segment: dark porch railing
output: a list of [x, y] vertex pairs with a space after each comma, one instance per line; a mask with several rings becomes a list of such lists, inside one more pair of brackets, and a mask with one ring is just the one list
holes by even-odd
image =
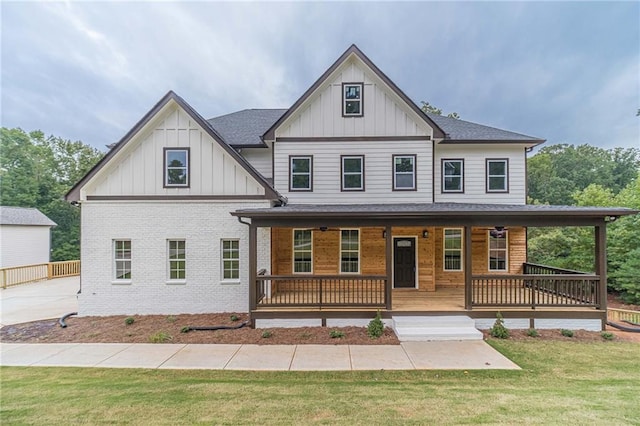
[[303, 276], [297, 275], [281, 276], [259, 275], [256, 278], [255, 294], [257, 307], [313, 307], [317, 308], [328, 307], [373, 307], [384, 308], [386, 297], [386, 276], [370, 275], [347, 276], [341, 275], [323, 275]]
[[585, 275], [586, 273], [584, 272], [554, 267], [532, 263], [523, 263], [523, 270], [524, 274], [564, 274], [562, 275], [571, 274], [576, 274]]

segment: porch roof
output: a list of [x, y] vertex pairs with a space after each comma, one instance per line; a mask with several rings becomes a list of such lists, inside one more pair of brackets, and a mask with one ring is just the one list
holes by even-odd
[[419, 226], [436, 225], [502, 226], [507, 225], [536, 226], [586, 226], [600, 224], [622, 216], [635, 214], [639, 211], [618, 207], [593, 207], [571, 206], [449, 203], [406, 203], [404, 204], [346, 204], [326, 205], [292, 204], [277, 207], [257, 209], [240, 209], [230, 214], [242, 218], [250, 218], [257, 226], [315, 226], [358, 225], [367, 226], [400, 224], [405, 225], [414, 224]]

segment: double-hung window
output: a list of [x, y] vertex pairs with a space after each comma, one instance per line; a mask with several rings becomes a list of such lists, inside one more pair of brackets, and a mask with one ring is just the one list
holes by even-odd
[[170, 281], [184, 281], [186, 278], [186, 244], [185, 240], [167, 240], [168, 250], [168, 277]]
[[508, 159], [486, 159], [486, 192], [508, 192]]
[[239, 279], [239, 240], [234, 240], [222, 239], [222, 276], [223, 280], [235, 280]]
[[293, 273], [312, 273], [312, 258], [313, 254], [312, 231], [310, 230], [293, 229]]
[[189, 148], [164, 148], [164, 187], [189, 187]]
[[393, 155], [393, 190], [416, 190], [416, 155]]
[[341, 230], [340, 253], [340, 273], [359, 273], [359, 253], [360, 249], [359, 238], [359, 230], [355, 229], [348, 230]]
[[290, 191], [312, 191], [312, 182], [313, 160], [312, 156], [291, 156], [290, 159], [290, 184], [289, 182]]
[[114, 258], [114, 281], [131, 281], [131, 240], [113, 240]]
[[442, 192], [464, 192], [464, 160], [460, 159], [442, 159]]
[[444, 228], [443, 235], [444, 239], [443, 248], [444, 256], [443, 254], [444, 262], [443, 269], [446, 271], [462, 271], [462, 229], [455, 228], [453, 229], [448, 229]]
[[498, 236], [500, 237], [491, 235], [491, 231], [488, 231], [489, 245], [489, 271], [506, 271], [507, 269], [508, 234], [508, 230]]
[[363, 116], [363, 83], [343, 83], [342, 87], [343, 91], [343, 95], [342, 99], [343, 103], [343, 117], [359, 117]]
[[364, 156], [341, 156], [341, 168], [342, 172], [341, 183], [341, 191], [364, 191]]

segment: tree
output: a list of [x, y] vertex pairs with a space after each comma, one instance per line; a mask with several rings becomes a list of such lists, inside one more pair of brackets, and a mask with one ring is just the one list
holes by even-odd
[[[442, 110], [434, 106], [429, 104], [429, 102], [421, 101], [421, 110], [427, 113], [435, 114], [436, 115], [442, 115]], [[447, 115], [447, 117], [456, 119], [460, 119], [460, 115], [456, 112], [452, 112]]]

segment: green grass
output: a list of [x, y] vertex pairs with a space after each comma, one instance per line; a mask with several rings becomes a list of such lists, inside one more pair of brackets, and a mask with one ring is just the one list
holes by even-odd
[[522, 367], [522, 371], [467, 371], [274, 372], [205, 371], [3, 367], [0, 371], [2, 380], [0, 424], [310, 424], [497, 424], [639, 424], [638, 397], [640, 393], [640, 344], [617, 342], [592, 343], [492, 340], [492, 345]]

